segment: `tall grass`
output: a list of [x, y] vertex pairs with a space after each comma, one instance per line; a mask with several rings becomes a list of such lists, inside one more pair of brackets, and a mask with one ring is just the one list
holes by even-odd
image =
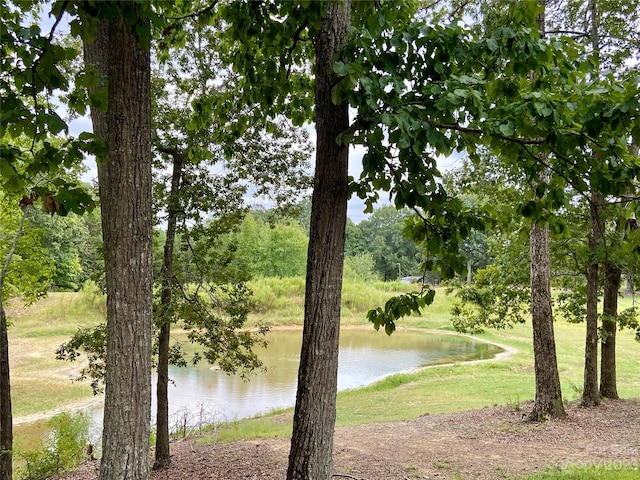
[[26, 308], [15, 300], [9, 310], [9, 317], [12, 322], [11, 335], [31, 338], [61, 336], [71, 336], [78, 327], [90, 327], [106, 319], [106, 297], [99, 294], [95, 285], [88, 283], [80, 292], [57, 292], [51, 293], [45, 298]]
[[305, 282], [303, 277], [287, 277], [285, 278], [260, 278], [249, 282], [248, 286], [253, 292], [253, 316], [263, 321], [267, 321], [272, 324], [278, 325], [301, 324], [303, 319], [302, 315], [304, 300]]
[[[254, 294], [253, 298], [254, 306], [253, 317], [274, 325], [303, 325], [303, 315], [305, 282], [303, 277], [293, 278], [261, 278], [249, 282], [249, 286]], [[342, 289], [342, 309], [343, 323], [354, 324], [367, 323], [366, 314], [369, 310], [382, 305], [393, 296], [417, 289], [417, 285], [410, 285], [399, 282], [385, 282], [379, 281], [367, 282], [359, 279], [345, 278]]]

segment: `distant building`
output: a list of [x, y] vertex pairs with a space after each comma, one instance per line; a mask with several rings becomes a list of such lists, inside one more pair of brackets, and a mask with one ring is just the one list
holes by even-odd
[[406, 276], [400, 278], [400, 281], [407, 284], [418, 283], [422, 281], [423, 277], [421, 276]]

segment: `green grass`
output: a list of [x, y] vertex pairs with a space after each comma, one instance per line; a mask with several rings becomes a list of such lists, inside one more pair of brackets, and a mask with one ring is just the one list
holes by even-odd
[[88, 291], [81, 292], [64, 292], [52, 293], [47, 297], [26, 308], [15, 300], [8, 309], [8, 315], [11, 325], [9, 332], [13, 413], [15, 417], [39, 413], [67, 404], [92, 398], [92, 388], [86, 383], [71, 382], [70, 378], [80, 365], [55, 360], [55, 352], [58, 346], [69, 339], [79, 327], [91, 327], [104, 320], [106, 313], [105, 298]]
[[[394, 375], [367, 387], [338, 393], [337, 425], [347, 425], [383, 421], [393, 421], [410, 419], [426, 413], [432, 414], [447, 413], [497, 405], [508, 405], [518, 409], [522, 402], [534, 399], [535, 394], [531, 324], [525, 324], [501, 331], [490, 331], [474, 336], [478, 339], [500, 344], [518, 351], [505, 359], [488, 361], [474, 364], [462, 363], [445, 366], [436, 366], [414, 373]], [[568, 403], [581, 397], [583, 376], [584, 326], [557, 320], [555, 326], [558, 360], [564, 400]], [[640, 377], [637, 372], [637, 366], [640, 362], [640, 346], [634, 339], [633, 331], [619, 332], [617, 343], [618, 358], [617, 365], [619, 394], [623, 398], [640, 398]], [[278, 415], [272, 421], [270, 416], [236, 422], [218, 427], [217, 440], [234, 440], [259, 436], [285, 436], [291, 433], [291, 422], [283, 425], [283, 415]], [[453, 330], [448, 319], [453, 297], [445, 295], [444, 289], [439, 289], [433, 305], [429, 306], [420, 317], [410, 317], [398, 323], [398, 328], [424, 328], [444, 332]], [[368, 284], [366, 289], [360, 284], [360, 294], [380, 305], [390, 297], [390, 291], [375, 284]], [[366, 310], [348, 311], [343, 316], [343, 324], [366, 324]], [[401, 284], [392, 284], [395, 292], [406, 290], [408, 286]], [[345, 285], [344, 291], [358, 292], [356, 285]], [[621, 303], [621, 309], [631, 305], [631, 299], [626, 298]]]
[[[291, 325], [302, 325], [303, 321], [304, 294], [305, 284], [303, 278], [263, 278], [249, 282], [249, 286], [252, 291], [255, 304], [254, 312], [252, 316], [253, 320], [267, 322], [274, 326]], [[418, 287], [398, 282], [360, 282], [345, 280], [342, 291], [342, 323], [347, 324], [367, 324], [366, 314], [368, 310], [384, 304], [391, 296], [413, 290]]]
[[634, 465], [587, 465], [571, 466], [560, 469], [556, 468], [550, 469], [540, 473], [518, 477], [513, 480], [637, 480], [640, 476], [640, 464]]
[[[488, 331], [475, 337], [479, 340], [497, 343], [516, 350], [510, 357], [472, 364], [464, 363], [436, 366], [412, 373], [394, 375], [367, 387], [338, 393], [337, 425], [347, 425], [410, 419], [426, 413], [435, 414], [460, 411], [496, 405], [508, 405], [516, 408], [534, 397], [534, 376], [531, 326], [526, 324], [502, 331]], [[44, 411], [63, 404], [91, 398], [90, 386], [69, 382], [69, 376], [76, 365], [55, 361], [54, 355], [55, 348], [70, 337], [78, 327], [92, 326], [105, 318], [104, 298], [88, 292], [73, 293], [54, 293], [25, 310], [16, 304], [12, 305], [10, 318], [13, 322], [10, 333], [14, 414], [18, 416]], [[257, 280], [250, 285], [255, 294], [256, 310], [250, 317], [249, 324], [259, 321], [277, 325], [302, 325], [303, 315], [304, 281], [298, 278]], [[573, 325], [557, 319], [555, 326], [559, 368], [565, 402], [580, 398], [583, 377], [584, 325]], [[384, 304], [391, 295], [414, 288], [401, 283], [361, 282], [345, 282], [343, 290], [343, 325], [365, 325], [367, 309]], [[203, 441], [230, 441], [240, 439], [291, 435], [292, 409], [254, 418], [215, 426]], [[618, 334], [618, 390], [622, 398], [640, 398], [640, 376], [636, 370], [640, 360], [640, 346], [634, 339], [633, 332], [625, 331]], [[425, 309], [422, 316], [408, 318], [397, 323], [399, 328], [421, 328], [447, 333], [452, 330], [448, 315], [453, 298], [439, 288], [433, 304]], [[585, 478], [591, 477], [527, 477], [526, 480]], [[620, 309], [631, 306], [631, 299], [624, 298]], [[571, 474], [569, 470], [547, 474]], [[611, 478], [634, 478], [617, 476]]]

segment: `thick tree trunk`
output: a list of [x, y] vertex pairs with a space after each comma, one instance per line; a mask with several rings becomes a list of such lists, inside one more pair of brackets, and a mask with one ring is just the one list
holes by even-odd
[[0, 480], [11, 480], [13, 468], [13, 424], [11, 391], [8, 334], [8, 323], [3, 301], [5, 294], [4, 287], [8, 269], [22, 233], [28, 213], [30, 207], [24, 207], [17, 232], [14, 237], [12, 246], [5, 259], [0, 272]]
[[348, 104], [333, 105], [331, 91], [337, 81], [333, 68], [333, 62], [345, 39], [350, 20], [350, 1], [340, 2], [329, 2], [321, 30], [316, 40], [316, 69], [315, 90], [317, 139], [316, 166], [308, 252], [303, 340], [298, 378], [298, 385], [287, 477], [288, 480], [331, 480], [333, 467], [332, 455], [336, 408], [337, 378], [341, 296], [348, 188], [348, 146], [337, 144], [337, 136], [349, 127]]
[[[113, 19], [100, 20], [94, 43], [85, 43], [85, 60], [108, 80], [108, 108], [106, 113], [92, 108], [93, 131], [106, 141], [109, 148], [107, 157], [98, 167], [99, 187], [105, 255], [105, 267], [107, 294], [107, 348], [105, 400], [100, 480], [147, 480], [149, 476], [149, 446], [151, 390], [152, 272], [151, 140], [150, 69], [150, 53], [148, 44], [144, 46], [134, 32], [149, 31], [148, 21], [140, 17], [140, 5], [136, 3], [122, 3], [117, 6], [123, 11]], [[132, 18], [138, 18], [136, 25], [126, 23]]]
[[603, 325], [603, 333], [601, 343], [601, 352], [602, 350], [600, 385], [600, 396], [611, 399], [618, 399], [616, 369], [616, 339], [618, 307], [618, 296], [621, 283], [621, 269], [613, 263], [608, 262], [604, 264], [604, 299], [603, 312], [604, 316]]
[[472, 263], [471, 261], [467, 261], [467, 276], [466, 283], [470, 284], [471, 282], [472, 284], [473, 274], [473, 268]]
[[557, 362], [553, 320], [551, 304], [549, 246], [549, 237], [548, 226], [532, 224], [530, 231], [530, 272], [534, 357], [536, 394], [533, 409], [529, 416], [532, 421], [539, 421], [549, 417], [561, 417], [566, 415], [563, 404]]
[[13, 440], [12, 417], [12, 410], [10, 384], [9, 350], [6, 313], [2, 304], [0, 302], [0, 480], [12, 480], [12, 458]]
[[603, 199], [601, 193], [593, 192], [591, 196], [590, 209], [590, 228], [589, 239], [590, 263], [588, 267], [587, 275], [586, 330], [585, 353], [584, 378], [583, 392], [581, 406], [594, 406], [600, 403], [598, 384], [598, 314], [597, 309], [598, 299], [599, 267], [597, 255], [597, 249], [603, 234], [600, 216], [600, 211]]
[[171, 151], [173, 162], [173, 170], [171, 186], [168, 202], [168, 211], [167, 228], [162, 270], [161, 272], [162, 280], [161, 303], [158, 321], [159, 325], [158, 351], [157, 384], [156, 447], [154, 469], [164, 468], [170, 464], [169, 408], [168, 393], [169, 374], [168, 376], [171, 321], [171, 313], [173, 286], [173, 254], [175, 242], [177, 219], [180, 209], [179, 197], [184, 161], [183, 157], [178, 151]]
[[[533, 421], [540, 421], [546, 418], [554, 418], [566, 416], [563, 403], [557, 361], [551, 298], [550, 274], [549, 230], [547, 225], [539, 225], [532, 222], [530, 230], [530, 280], [532, 311], [532, 321], [536, 394], [533, 408], [529, 415], [529, 419]], [[536, 20], [540, 35], [544, 37], [546, 33], [546, 13], [544, 1], [539, 0], [542, 10], [538, 15]], [[540, 182], [545, 183], [549, 181], [549, 170], [546, 168], [540, 172]], [[547, 158], [541, 155], [542, 163], [546, 164]]]

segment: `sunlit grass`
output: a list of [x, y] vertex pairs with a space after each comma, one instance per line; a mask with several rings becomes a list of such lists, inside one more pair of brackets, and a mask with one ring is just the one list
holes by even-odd
[[55, 360], [55, 353], [58, 346], [69, 339], [79, 327], [91, 327], [104, 320], [106, 313], [105, 297], [90, 291], [62, 292], [52, 293], [29, 307], [25, 307], [17, 301], [13, 301], [8, 311], [11, 324], [9, 331], [13, 415], [17, 417], [50, 410], [68, 404], [93, 397], [89, 384], [70, 381], [80, 365]]
[[12, 323], [10, 333], [15, 336], [29, 338], [61, 336], [71, 336], [78, 327], [89, 327], [95, 325], [106, 318], [106, 298], [93, 292], [80, 291], [82, 292], [61, 292], [51, 293], [46, 297], [27, 307], [23, 306], [17, 301], [13, 301], [9, 313], [9, 318]]
[[[338, 397], [338, 425], [416, 418], [419, 414], [452, 412], [500, 404], [518, 404], [534, 398], [534, 381], [531, 324], [525, 324], [501, 331], [487, 331], [476, 338], [505, 345], [518, 351], [505, 360], [431, 367], [411, 374], [394, 375], [363, 389], [341, 392]], [[18, 416], [45, 411], [60, 405], [91, 397], [89, 385], [70, 382], [69, 378], [79, 365], [56, 361], [54, 355], [56, 347], [66, 340], [80, 327], [92, 326], [105, 319], [105, 298], [90, 292], [73, 293], [54, 293], [26, 309], [14, 303], [10, 311], [13, 323], [10, 333], [14, 414]], [[302, 278], [256, 280], [249, 285], [253, 289], [256, 309], [250, 316], [248, 327], [258, 320], [274, 325], [302, 325], [303, 315], [304, 282]], [[567, 402], [580, 398], [583, 378], [584, 350], [584, 325], [571, 325], [558, 318], [555, 325], [559, 367], [564, 398]], [[417, 288], [398, 282], [391, 283], [347, 281], [343, 289], [343, 325], [367, 324], [366, 311], [385, 303], [391, 296]], [[629, 330], [618, 334], [618, 390], [622, 398], [640, 398], [640, 377], [636, 371], [640, 361], [640, 347]], [[423, 328], [444, 331], [452, 330], [448, 314], [454, 298], [438, 288], [434, 303], [426, 308], [421, 316], [412, 316], [398, 322], [398, 328]], [[287, 435], [292, 427], [280, 417], [276, 423], [268, 416], [263, 418], [237, 422], [220, 428], [217, 435], [229, 439], [257, 436]], [[626, 298], [621, 301], [621, 308], [631, 307], [632, 299]], [[185, 336], [176, 330], [176, 336]]]
[[634, 465], [623, 465], [607, 464], [605, 465], [581, 465], [550, 469], [543, 472], [525, 476], [518, 476], [512, 480], [637, 480], [640, 476], [640, 464]]
[[85, 383], [72, 382], [69, 378], [48, 378], [44, 376], [37, 376], [26, 378], [22, 376], [13, 376], [12, 381], [12, 396], [14, 400], [13, 416], [18, 417], [56, 409], [65, 404], [69, 404], [91, 398], [92, 391], [89, 385]]
[[[497, 405], [510, 405], [515, 408], [535, 397], [534, 368], [531, 324], [526, 322], [505, 330], [490, 330], [475, 337], [516, 349], [507, 359], [493, 360], [473, 364], [462, 363], [446, 366], [434, 366], [417, 372], [394, 375], [367, 387], [338, 393], [337, 424], [343, 425], [411, 419], [426, 413], [435, 414], [454, 412]], [[567, 323], [558, 318], [555, 323], [557, 353], [564, 401], [569, 402], [580, 398], [582, 391], [584, 356], [584, 325]], [[640, 347], [631, 331], [621, 331], [617, 339], [617, 361], [618, 391], [622, 398], [640, 398], [640, 377], [636, 371], [640, 361]], [[217, 434], [219, 439], [234, 440], [256, 436], [288, 435], [291, 430], [290, 421], [284, 429], [281, 416], [277, 421], [267, 416], [258, 420], [253, 419], [220, 426]], [[447, 296], [443, 289], [438, 289], [433, 305], [426, 308], [421, 317], [409, 317], [398, 322], [398, 328], [425, 328], [444, 331], [451, 330], [449, 315], [453, 297]], [[357, 316], [347, 313], [343, 318], [343, 323], [358, 323]], [[390, 291], [377, 292], [375, 298], [384, 301], [390, 296]], [[621, 309], [631, 305], [631, 299], [621, 301]]]

